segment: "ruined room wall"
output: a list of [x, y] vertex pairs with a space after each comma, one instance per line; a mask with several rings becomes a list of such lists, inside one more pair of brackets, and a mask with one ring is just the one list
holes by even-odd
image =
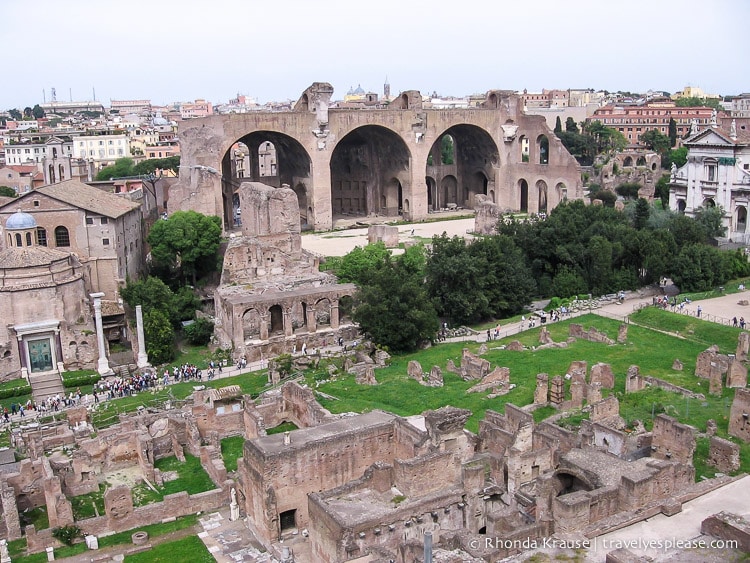
[[453, 454], [448, 452], [441, 453], [436, 452], [425, 456], [406, 460], [394, 460], [394, 484], [405, 496], [410, 497], [426, 495], [445, 487], [455, 485], [460, 481], [461, 473], [461, 468], [460, 464]]

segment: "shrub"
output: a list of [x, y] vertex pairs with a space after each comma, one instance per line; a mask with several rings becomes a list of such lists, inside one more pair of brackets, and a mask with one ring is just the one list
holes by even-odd
[[0, 388], [0, 400], [22, 396], [31, 394], [31, 388], [29, 384], [25, 384], [14, 387], [10, 387]]
[[214, 323], [206, 318], [198, 318], [195, 322], [185, 327], [183, 331], [189, 342], [193, 345], [200, 346], [208, 344], [213, 334], [214, 328]]
[[71, 546], [77, 538], [82, 537], [82, 531], [77, 525], [67, 525], [53, 529], [52, 534], [54, 537], [66, 545]]

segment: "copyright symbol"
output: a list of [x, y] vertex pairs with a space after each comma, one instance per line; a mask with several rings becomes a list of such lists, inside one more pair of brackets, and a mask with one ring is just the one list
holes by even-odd
[[478, 549], [480, 546], [480, 540], [478, 539], [473, 539], [469, 540], [469, 547], [472, 549]]

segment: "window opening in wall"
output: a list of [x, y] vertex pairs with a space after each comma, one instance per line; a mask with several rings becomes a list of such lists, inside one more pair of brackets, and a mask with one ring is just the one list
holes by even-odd
[[286, 532], [291, 532], [296, 530], [296, 509], [293, 509], [282, 512], [279, 519], [280, 523], [280, 529], [282, 535]]

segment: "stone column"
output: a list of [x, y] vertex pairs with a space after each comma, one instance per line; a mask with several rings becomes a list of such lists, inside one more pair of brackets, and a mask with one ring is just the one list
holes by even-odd
[[306, 320], [307, 328], [309, 333], [313, 333], [317, 331], [316, 312], [313, 307], [307, 307], [306, 314]]
[[330, 312], [330, 324], [331, 328], [335, 329], [339, 328], [340, 324], [339, 311], [339, 301], [337, 300], [332, 302]]
[[265, 341], [269, 339], [269, 334], [270, 312], [266, 311], [260, 315], [261, 319], [260, 328], [260, 339]]
[[291, 308], [284, 308], [283, 313], [283, 324], [284, 334], [286, 337], [290, 337], [294, 335], [292, 320], [292, 315]]
[[93, 301], [95, 317], [95, 323], [99, 355], [97, 367], [98, 373], [103, 376], [108, 375], [113, 375], [114, 373], [110, 368], [106, 354], [102, 320], [101, 299], [105, 294], [101, 292], [89, 294]]
[[136, 309], [136, 314], [137, 334], [138, 344], [137, 367], [142, 368], [150, 366], [146, 349], [143, 323], [142, 306], [137, 304]]

